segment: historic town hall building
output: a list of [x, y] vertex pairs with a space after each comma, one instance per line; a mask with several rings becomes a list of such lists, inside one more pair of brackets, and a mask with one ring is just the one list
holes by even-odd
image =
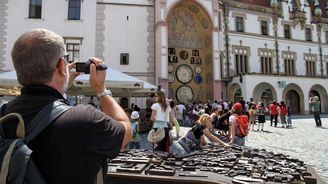
[[284, 101], [292, 107], [293, 113], [309, 113], [308, 97], [316, 95], [320, 98], [322, 112], [328, 112], [328, 9], [327, 0], [91, 0], [0, 0], [0, 71], [13, 70], [10, 53], [14, 40], [22, 33], [33, 28], [47, 28], [63, 36], [71, 59], [85, 61], [90, 56], [96, 56], [101, 58], [110, 66], [123, 72], [162, 87], [166, 90], [169, 98], [185, 102], [215, 100], [223, 99], [235, 101], [242, 97], [246, 100], [252, 97], [256, 101], [263, 101], [268, 104], [273, 100]]

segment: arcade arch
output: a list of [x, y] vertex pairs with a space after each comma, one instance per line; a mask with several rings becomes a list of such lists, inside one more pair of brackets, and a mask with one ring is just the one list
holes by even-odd
[[321, 113], [322, 111], [324, 112], [328, 112], [328, 103], [322, 103], [324, 102], [328, 102], [327, 92], [323, 86], [319, 85], [315, 85], [310, 88], [308, 99], [311, 96], [318, 96], [321, 103]]
[[242, 96], [242, 93], [240, 85], [236, 83], [233, 83], [229, 88], [229, 93], [228, 91], [229, 95], [228, 96], [230, 97], [229, 101], [238, 102]]
[[272, 101], [277, 99], [277, 95], [276, 91], [272, 85], [268, 83], [260, 83], [254, 88], [253, 93], [253, 98], [255, 102], [264, 102], [265, 106], [267, 106], [267, 108]]
[[282, 96], [283, 102], [284, 100], [287, 106], [288, 104], [291, 108], [291, 113], [294, 114], [304, 114], [304, 94], [302, 90], [298, 85], [291, 83], [286, 86], [283, 91]]

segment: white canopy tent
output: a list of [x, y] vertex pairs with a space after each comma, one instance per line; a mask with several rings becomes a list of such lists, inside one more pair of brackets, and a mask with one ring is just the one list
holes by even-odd
[[[148, 96], [148, 94], [156, 91], [157, 87], [149, 83], [128, 75], [114, 69], [108, 67], [107, 71], [106, 80], [105, 78], [106, 87], [111, 90], [114, 96], [123, 97], [121, 96], [129, 97], [133, 96], [134, 97], [143, 97]], [[15, 69], [14, 71], [5, 72], [0, 75], [0, 94], [8, 95], [18, 95], [20, 91], [21, 86], [18, 82]], [[94, 91], [90, 87], [89, 79], [89, 75], [83, 74], [78, 76], [73, 83], [73, 87], [72, 87], [67, 91], [67, 95], [73, 96], [80, 95], [84, 95], [88, 96], [95, 95]]]

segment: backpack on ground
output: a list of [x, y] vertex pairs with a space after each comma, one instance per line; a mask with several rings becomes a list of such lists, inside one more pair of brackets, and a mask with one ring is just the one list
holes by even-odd
[[[24, 184], [28, 183], [39, 184], [44, 184], [46, 183], [42, 175], [31, 157], [32, 150], [27, 147], [28, 143], [36, 137], [40, 133], [50, 124], [62, 114], [72, 107], [70, 107], [62, 101], [58, 100], [43, 108], [34, 118], [30, 123], [28, 127], [24, 127], [24, 121], [20, 114], [16, 113], [11, 113], [4, 116], [0, 115], [0, 175], [0, 184]], [[13, 123], [14, 121], [18, 122], [16, 130], [16, 138], [7, 138], [4, 126], [5, 123]]]
[[240, 116], [236, 116], [238, 127], [237, 127], [239, 130], [239, 135], [237, 136], [241, 137], [244, 137], [248, 135], [248, 119], [247, 115], [238, 115]]

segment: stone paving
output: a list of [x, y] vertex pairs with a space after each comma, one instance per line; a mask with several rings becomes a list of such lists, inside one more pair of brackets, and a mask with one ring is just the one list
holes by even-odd
[[271, 127], [269, 121], [265, 124], [264, 132], [251, 131], [247, 139], [245, 145], [250, 147], [259, 148], [263, 148], [267, 150], [288, 155], [292, 157], [297, 158], [304, 161], [308, 165], [312, 165], [324, 181], [328, 182], [328, 124], [328, 118], [322, 118], [322, 123], [323, 127], [318, 129], [315, 125], [313, 118], [310, 119], [293, 119], [293, 128], [281, 128], [281, 125], [278, 125], [279, 128]]
[[[328, 117], [322, 118], [322, 123], [323, 127], [319, 128], [315, 127], [314, 119], [310, 116], [306, 116], [308, 117], [297, 119], [293, 119], [293, 128], [281, 128], [281, 124], [278, 124], [278, 127], [271, 127], [268, 119], [265, 124], [263, 132], [251, 131], [246, 140], [246, 144], [244, 145], [254, 148], [263, 148], [269, 151], [272, 151], [276, 153], [281, 153], [304, 161], [308, 165], [313, 166], [323, 180], [328, 183], [328, 121]], [[141, 147], [147, 149], [152, 149], [152, 146], [148, 143], [146, 138], [147, 134], [142, 134]], [[190, 128], [186, 127], [181, 127], [181, 131], [180, 135], [184, 135]], [[175, 130], [172, 131], [173, 138], [175, 135]], [[257, 129], [257, 125], [255, 125], [255, 130]]]

